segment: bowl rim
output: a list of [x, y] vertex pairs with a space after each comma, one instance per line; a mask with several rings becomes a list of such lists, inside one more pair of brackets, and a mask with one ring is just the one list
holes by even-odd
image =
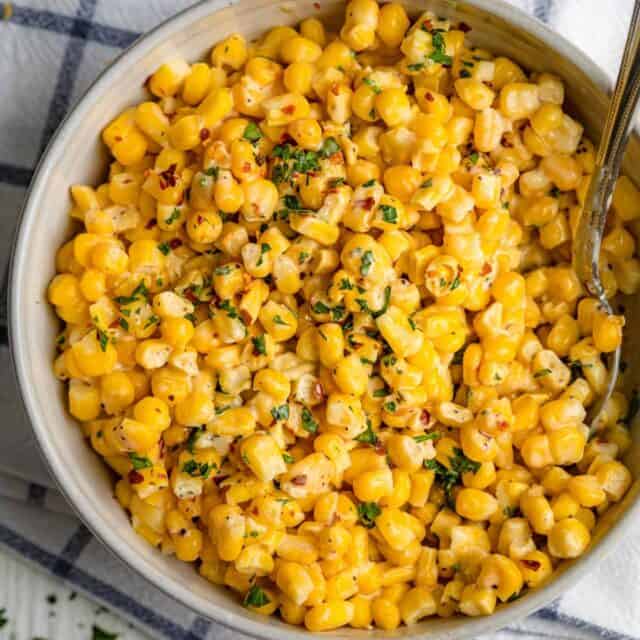
[[[20, 284], [28, 264], [29, 239], [38, 217], [39, 205], [56, 157], [63, 152], [66, 139], [74, 135], [75, 126], [105, 88], [116, 82], [119, 75], [174, 32], [217, 11], [242, 4], [242, 0], [202, 0], [170, 17], [140, 37], [99, 74], [66, 115], [51, 138], [34, 171], [16, 226], [10, 263], [8, 309], [10, 350], [20, 396], [27, 413], [40, 453], [62, 494], [95, 537], [117, 558], [158, 589], [200, 615], [233, 630], [258, 638], [270, 638], [277, 628], [250, 612], [245, 615], [230, 614], [225, 608], [192, 593], [187, 584], [171, 579], [134, 552], [100, 514], [99, 505], [89, 502], [64, 473], [64, 467], [53, 446], [51, 434], [46, 428], [46, 418], [33, 400], [25, 345], [28, 340], [28, 328], [23, 326], [18, 315], [25, 294]], [[640, 500], [636, 499], [616, 522], [615, 529], [605, 534], [595, 547], [543, 587], [529, 592], [523, 599], [499, 608], [492, 616], [467, 619], [462, 627], [451, 630], [441, 629], [404, 635], [429, 638], [468, 638], [497, 630], [526, 616], [555, 599], [596, 566], [630, 531], [634, 517], [640, 515]], [[611, 88], [611, 80], [601, 68], [575, 45], [543, 23], [503, 0], [465, 0], [459, 4], [471, 6], [494, 15], [532, 35], [581, 69], [598, 88], [606, 92]], [[310, 631], [284, 624], [276, 630], [283, 640], [308, 640]]]

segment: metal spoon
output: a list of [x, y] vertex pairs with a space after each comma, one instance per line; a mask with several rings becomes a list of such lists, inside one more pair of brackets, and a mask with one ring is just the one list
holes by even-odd
[[[608, 314], [614, 314], [601, 281], [599, 262], [601, 244], [611, 198], [620, 169], [623, 156], [632, 126], [640, 91], [640, 0], [636, 0], [618, 75], [601, 136], [590, 186], [585, 201], [584, 209], [579, 221], [573, 248], [573, 266], [579, 278], [590, 295], [598, 299], [601, 308]], [[613, 392], [619, 373], [621, 350], [620, 346], [609, 356], [609, 376], [606, 390], [590, 409], [588, 417], [591, 433], [597, 430], [602, 410]]]

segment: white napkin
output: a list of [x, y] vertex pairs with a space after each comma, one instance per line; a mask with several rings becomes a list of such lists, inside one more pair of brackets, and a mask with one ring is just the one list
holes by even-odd
[[[1, 20], [3, 5], [0, 1], [0, 137], [0, 221], [6, 233], [0, 234], [0, 255], [8, 255], [10, 235], [34, 166], [44, 145], [68, 108], [105, 66], [140, 33], [193, 2], [184, 0], [25, 0], [5, 7], [6, 20]], [[113, 609], [155, 637], [190, 640], [235, 638], [241, 636], [201, 618], [159, 592], [112, 557], [82, 526], [57, 491], [33, 443], [31, 432], [18, 397], [7, 349], [0, 346], [0, 410], [4, 418], [0, 430], [0, 545], [50, 572]], [[493, 635], [497, 639], [534, 638], [600, 638], [640, 640], [640, 588], [637, 578], [640, 567], [640, 534], [629, 537], [612, 556], [559, 601], [514, 626]], [[632, 0], [512, 0], [514, 4], [535, 15], [578, 45], [614, 78], [632, 9]]]

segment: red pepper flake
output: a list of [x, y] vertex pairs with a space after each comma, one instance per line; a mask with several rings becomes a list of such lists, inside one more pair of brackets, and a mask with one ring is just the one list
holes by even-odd
[[163, 171], [159, 174], [160, 178], [161, 188], [165, 189], [168, 187], [163, 185], [163, 181], [166, 185], [173, 187], [175, 187], [177, 183], [177, 178], [176, 174], [177, 164], [173, 162], [167, 169]]
[[366, 210], [371, 210], [375, 204], [375, 201], [373, 197], [369, 197], [363, 200], [359, 200], [355, 202], [356, 206], [358, 206]]
[[338, 83], [334, 83], [331, 85], [331, 89], [330, 89], [332, 94], [338, 96], [340, 92], [339, 84]]
[[204, 128], [200, 130], [199, 135], [201, 141], [205, 141], [206, 140], [210, 137], [210, 133], [209, 129], [205, 128]]
[[280, 139], [280, 143], [283, 144], [292, 144], [296, 141], [286, 132], [281, 135]]
[[147, 229], [151, 229], [157, 225], [157, 220], [154, 218], [152, 218], [146, 223], [145, 228]]
[[539, 561], [522, 559], [519, 561], [526, 567], [534, 571], [536, 571], [541, 567], [541, 563]]
[[386, 451], [385, 447], [382, 443], [378, 441], [374, 449], [375, 453], [379, 455], [386, 455]]
[[171, 249], [176, 249], [182, 245], [182, 240], [178, 238], [174, 238], [169, 241], [169, 245]]
[[321, 6], [319, 2], [314, 2], [313, 4], [314, 8], [316, 8], [318, 11], [321, 7]]
[[430, 20], [426, 20], [422, 22], [422, 27], [428, 31], [430, 31], [433, 29], [433, 25], [431, 21]]
[[135, 470], [131, 470], [128, 474], [128, 480], [130, 484], [138, 484], [143, 482], [144, 478], [142, 474]]
[[460, 22], [458, 25], [457, 29], [463, 32], [463, 33], [467, 33], [473, 29], [465, 22]]
[[324, 390], [322, 384], [319, 382], [317, 382], [314, 387], [314, 394], [316, 398], [322, 399], [324, 396]]
[[428, 91], [425, 94], [425, 99], [430, 102], [433, 101], [434, 101], [434, 97], [432, 93]]
[[490, 263], [486, 262], [485, 262], [480, 273], [483, 276], [490, 274], [492, 270], [492, 267]]
[[291, 481], [293, 485], [301, 486], [305, 485], [307, 481], [307, 476], [306, 474], [302, 474], [297, 476], [292, 477]]
[[115, 320], [111, 323], [110, 323], [109, 327], [111, 328], [115, 328], [119, 327], [120, 321], [118, 318], [117, 320]]
[[291, 115], [295, 112], [296, 108], [294, 104], [289, 104], [291, 105], [287, 105], [282, 108], [282, 112], [287, 115]]
[[242, 169], [243, 172], [247, 173], [251, 171], [251, 163], [247, 161], [243, 164]]
[[186, 298], [193, 303], [197, 303], [200, 301], [199, 300], [195, 294], [191, 289], [187, 289], [184, 293], [184, 297]]
[[201, 225], [204, 221], [204, 218], [200, 215], [198, 215], [197, 218], [197, 224]]
[[329, 159], [332, 164], [344, 164], [343, 153], [340, 151], [337, 152], [331, 155]]
[[431, 417], [429, 412], [425, 409], [423, 409], [420, 415], [420, 422], [426, 425], [428, 425], [430, 421]]

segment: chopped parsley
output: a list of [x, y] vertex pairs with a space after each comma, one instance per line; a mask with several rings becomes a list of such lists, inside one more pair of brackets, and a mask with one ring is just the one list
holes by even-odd
[[234, 266], [230, 264], [226, 264], [215, 268], [214, 273], [216, 275], [222, 276], [227, 275], [228, 275], [234, 270]]
[[254, 349], [254, 353], [258, 355], [267, 355], [265, 340], [265, 334], [251, 338]]
[[466, 69], [462, 69], [459, 74], [460, 78], [469, 78], [473, 75]]
[[207, 168], [204, 172], [207, 176], [212, 177], [213, 177], [216, 181], [219, 175], [219, 167], [215, 166], [214, 166]]
[[389, 395], [390, 393], [389, 389], [385, 388], [387, 387], [382, 387], [382, 388], [375, 390], [372, 394], [373, 397], [378, 398], [385, 397]]
[[361, 433], [354, 438], [356, 441], [367, 444], [372, 445], [372, 446], [377, 444], [378, 440], [376, 433], [373, 431], [371, 421], [367, 418], [366, 425], [366, 429]]
[[304, 264], [304, 262], [308, 259], [310, 255], [308, 252], [304, 251], [300, 252], [298, 259], [299, 264]]
[[504, 515], [508, 518], [512, 518], [516, 515], [518, 511], [518, 507], [516, 506], [505, 506], [503, 510]]
[[124, 318], [120, 317], [118, 321], [119, 326], [126, 331], [128, 331], [129, 327], [128, 321]]
[[285, 420], [289, 418], [289, 404], [283, 404], [278, 407], [271, 408], [271, 414], [274, 420]]
[[288, 181], [296, 174], [304, 174], [320, 169], [317, 152], [298, 149], [289, 144], [284, 144], [275, 146], [272, 152], [272, 157], [281, 161], [273, 166], [271, 179], [275, 184]]
[[361, 81], [365, 84], [371, 88], [375, 95], [380, 94], [382, 90], [381, 89], [379, 85], [372, 79], [368, 77], [366, 77]]
[[561, 194], [561, 192], [559, 188], [554, 186], [550, 191], [549, 194], [551, 197], [558, 198]]
[[333, 189], [336, 188], [341, 185], [345, 184], [345, 179], [342, 177], [335, 177], [337, 178], [332, 178], [329, 182], [329, 187]]
[[472, 165], [476, 165], [479, 159], [479, 154], [476, 150], [469, 155], [469, 161], [470, 161]]
[[193, 477], [200, 477], [207, 480], [210, 474], [213, 469], [217, 468], [217, 465], [213, 464], [206, 463], [199, 463], [193, 459], [188, 461], [184, 464], [181, 471]]
[[146, 322], [143, 328], [143, 329], [147, 329], [155, 324], [159, 323], [160, 320], [159, 317], [154, 314], [152, 314]]
[[363, 277], [367, 276], [375, 260], [372, 250], [366, 250], [362, 256], [361, 261], [360, 272]]
[[374, 186], [376, 184], [376, 180], [374, 179], [372, 179], [366, 182], [361, 185], [362, 187], [367, 188]]
[[342, 290], [352, 290], [353, 286], [351, 282], [346, 278], [342, 278], [340, 282], [339, 289]]
[[383, 221], [392, 224], [396, 224], [398, 220], [398, 216], [396, 208], [392, 206], [388, 205], [380, 205], [379, 208], [382, 211]]
[[384, 409], [389, 413], [393, 413], [396, 411], [397, 407], [396, 403], [393, 401], [389, 401], [383, 405]]
[[159, 245], [158, 243], [158, 248], [161, 252], [162, 254], [166, 256], [168, 255], [170, 251], [170, 247], [168, 243], [160, 243]]
[[130, 296], [119, 296], [113, 299], [118, 305], [127, 305], [133, 302], [147, 297], [149, 292], [146, 286], [143, 281], [133, 290]]
[[286, 208], [292, 210], [304, 210], [300, 203], [298, 199], [295, 195], [288, 194], [283, 197], [283, 201]]
[[288, 323], [282, 319], [280, 315], [275, 315], [273, 318], [274, 325], [275, 324], [288, 326]]
[[101, 350], [105, 353], [109, 340], [109, 338], [106, 332], [98, 328], [96, 330]]
[[314, 313], [321, 314], [326, 314], [330, 313], [331, 309], [327, 305], [320, 301], [318, 301], [312, 305], [312, 310]]
[[345, 313], [345, 307], [340, 305], [337, 305], [331, 309], [331, 313], [333, 321], [337, 321], [341, 320]]
[[245, 597], [243, 603], [245, 607], [252, 607], [259, 608], [264, 606], [270, 603], [271, 601], [264, 591], [258, 586], [254, 584], [250, 588]]
[[152, 468], [153, 464], [149, 458], [137, 455], [136, 453], [131, 452], [128, 454], [134, 470], [139, 470], [147, 468]]
[[452, 57], [446, 54], [446, 44], [444, 40], [444, 37], [440, 31], [432, 31], [432, 43], [434, 51], [427, 57], [436, 63], [449, 66], [452, 64]]
[[447, 468], [435, 459], [425, 460], [424, 465], [426, 469], [434, 470], [436, 482], [443, 488], [448, 504], [453, 504], [451, 492], [455, 485], [460, 484], [462, 474], [466, 472], [476, 473], [480, 467], [480, 463], [469, 459], [464, 454], [462, 450], [458, 448], [453, 449], [454, 456], [449, 457], [451, 467]]
[[407, 65], [407, 69], [410, 71], [414, 71], [415, 72], [424, 69], [425, 64], [421, 62], [422, 63], [414, 63]]
[[186, 442], [186, 448], [189, 453], [193, 454], [195, 445], [198, 439], [204, 430], [204, 428], [196, 427], [191, 432]]
[[429, 178], [421, 183], [420, 188], [428, 188], [432, 187], [433, 183], [433, 182], [432, 178]]
[[456, 275], [450, 286], [450, 291], [453, 291], [458, 288], [461, 284], [461, 282], [459, 274], [456, 274]]
[[295, 458], [294, 457], [287, 453], [283, 453], [282, 456], [285, 463], [290, 464], [294, 463], [295, 462]]
[[254, 144], [256, 143], [263, 137], [260, 129], [256, 123], [251, 120], [247, 125], [245, 129], [243, 134], [243, 138]]
[[174, 208], [171, 214], [165, 219], [165, 223], [166, 225], [170, 225], [181, 217], [181, 213], [179, 209], [178, 208]]
[[357, 509], [359, 520], [363, 526], [370, 529], [375, 526], [375, 519], [381, 514], [381, 510], [378, 504], [374, 502], [363, 502], [357, 505]]
[[260, 250], [260, 255], [258, 260], [256, 264], [256, 266], [261, 266], [263, 263], [263, 258], [264, 254], [270, 251], [271, 251], [271, 246], [267, 243], [261, 243]]
[[340, 151], [340, 147], [336, 140], [332, 137], [328, 137], [323, 143], [319, 151], [320, 156], [324, 158], [330, 157], [336, 153]]
[[545, 368], [538, 370], [534, 373], [533, 377], [535, 378], [539, 378], [544, 377], [551, 374], [552, 370], [548, 368]]
[[432, 433], [425, 434], [421, 434], [417, 436], [414, 436], [414, 440], [418, 443], [421, 443], [426, 441], [438, 439], [441, 435], [437, 432], [430, 432]]
[[365, 313], [370, 313], [373, 318], [377, 318], [384, 314], [387, 310], [390, 302], [391, 290], [390, 286], [386, 286], [384, 293], [385, 299], [382, 307], [378, 310], [374, 311], [369, 308], [366, 300], [361, 298], [356, 298], [355, 301], [359, 306], [361, 311]]
[[224, 300], [219, 303], [219, 308], [226, 311], [228, 318], [235, 319], [239, 317], [237, 310], [231, 303], [229, 300]]
[[312, 414], [307, 407], [304, 407], [302, 411], [302, 428], [306, 431], [310, 433], [316, 433], [318, 429], [319, 425], [315, 420]]

